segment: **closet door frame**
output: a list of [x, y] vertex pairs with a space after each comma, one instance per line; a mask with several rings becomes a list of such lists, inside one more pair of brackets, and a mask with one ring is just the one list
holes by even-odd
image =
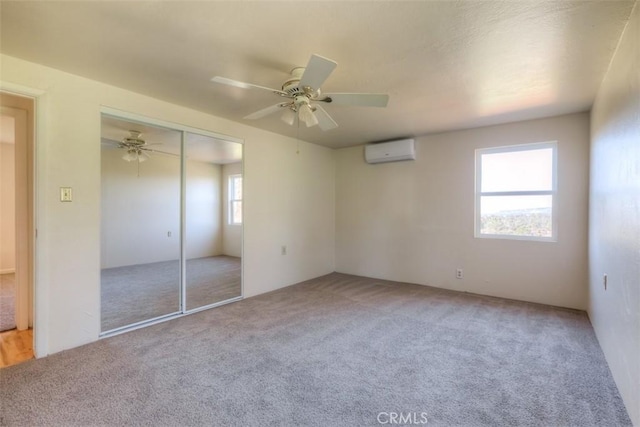
[[244, 140], [239, 138], [194, 127], [140, 115], [104, 106], [100, 110], [101, 117], [107, 116], [136, 123], [164, 128], [181, 133], [180, 154], [180, 222], [179, 263], [180, 267], [179, 278], [180, 300], [179, 311], [105, 331], [100, 333], [99, 337], [104, 338], [163, 322], [244, 299], [244, 217], [242, 227], [241, 250], [240, 295], [229, 299], [212, 303], [187, 310], [186, 300], [187, 296], [186, 257], [186, 177], [186, 134], [191, 133], [229, 142], [240, 144], [242, 152], [241, 170], [244, 178]]

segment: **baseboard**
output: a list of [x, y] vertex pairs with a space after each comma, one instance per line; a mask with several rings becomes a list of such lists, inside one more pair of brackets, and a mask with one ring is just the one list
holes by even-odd
[[8, 274], [15, 273], [15, 269], [2, 269], [1, 271], [0, 269], [0, 274]]

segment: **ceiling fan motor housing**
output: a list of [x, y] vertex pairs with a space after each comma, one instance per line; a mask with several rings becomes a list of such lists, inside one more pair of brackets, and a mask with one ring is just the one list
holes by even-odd
[[146, 141], [141, 138], [141, 132], [133, 130], [130, 130], [130, 136], [123, 139], [123, 144], [126, 146], [134, 146], [145, 145]]
[[282, 91], [290, 95], [295, 95], [298, 91], [298, 84], [305, 70], [305, 67], [297, 67], [292, 69], [290, 73], [291, 77], [283, 83], [282, 87]]
[[315, 89], [311, 87], [307, 86], [301, 87], [299, 85], [300, 80], [306, 69], [305, 67], [295, 67], [291, 72], [291, 77], [283, 83], [282, 87], [282, 91], [286, 93], [289, 97], [296, 98], [301, 95], [306, 97], [310, 99], [315, 99], [319, 97], [320, 93], [320, 89]]

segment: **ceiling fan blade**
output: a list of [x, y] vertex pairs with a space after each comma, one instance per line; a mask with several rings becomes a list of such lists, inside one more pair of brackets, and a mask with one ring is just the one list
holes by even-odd
[[143, 151], [144, 151], [161, 154], [166, 155], [174, 156], [176, 157], [180, 157], [180, 154], [177, 154], [163, 151], [147, 148], [139, 148]]
[[318, 121], [318, 126], [324, 131], [330, 130], [336, 128], [338, 125], [320, 105], [316, 104], [314, 105], [315, 109], [315, 115]]
[[388, 103], [389, 98], [388, 94], [353, 93], [327, 93], [323, 94], [325, 98], [318, 101], [328, 102], [339, 105], [349, 105], [371, 107], [386, 107]]
[[278, 111], [282, 108], [289, 104], [287, 103], [279, 103], [263, 109], [253, 113], [244, 117], [244, 119], [250, 119], [248, 120], [258, 119], [274, 113]]
[[118, 141], [109, 139], [102, 137], [101, 138], [101, 144], [103, 144], [116, 145], [116, 146], [121, 144], [121, 141]]
[[241, 88], [246, 89], [252, 89], [252, 88], [265, 90], [281, 95], [287, 95], [286, 93], [280, 90], [266, 87], [252, 84], [238, 81], [223, 77], [216, 76], [211, 79], [212, 83], [213, 82]]
[[337, 63], [329, 59], [313, 54], [310, 59], [302, 76], [298, 85], [301, 88], [308, 86], [314, 89], [318, 89], [324, 82], [336, 67]]

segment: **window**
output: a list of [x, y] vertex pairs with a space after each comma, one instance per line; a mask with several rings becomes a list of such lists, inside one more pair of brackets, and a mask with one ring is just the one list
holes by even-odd
[[557, 146], [556, 142], [531, 144], [476, 150], [476, 170], [475, 237], [549, 241], [556, 241], [557, 231], [555, 222], [556, 212], [556, 180]]
[[236, 225], [242, 224], [242, 175], [238, 174], [234, 175], [229, 175], [229, 224]]

